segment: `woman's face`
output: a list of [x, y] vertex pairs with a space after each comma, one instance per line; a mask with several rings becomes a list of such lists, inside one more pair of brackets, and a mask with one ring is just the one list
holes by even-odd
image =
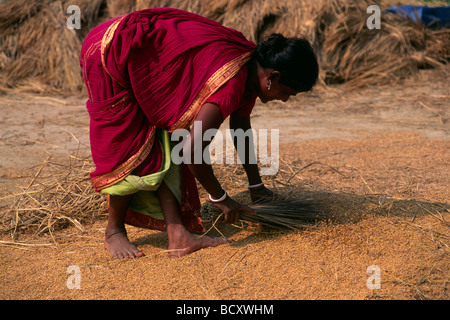
[[261, 101], [264, 103], [275, 100], [280, 100], [286, 103], [290, 97], [290, 96], [294, 96], [299, 92], [279, 82], [281, 76], [280, 72], [270, 69], [264, 69], [260, 71], [259, 75], [260, 85], [260, 91], [258, 95]]

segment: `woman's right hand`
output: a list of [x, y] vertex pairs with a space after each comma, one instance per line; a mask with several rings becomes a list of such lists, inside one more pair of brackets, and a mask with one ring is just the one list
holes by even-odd
[[230, 197], [228, 195], [226, 199], [222, 201], [217, 203], [212, 203], [221, 210], [224, 214], [224, 219], [221, 223], [232, 224], [236, 223], [239, 219], [240, 218], [239, 211], [246, 211], [254, 213], [255, 211], [249, 207], [241, 204], [236, 201]]

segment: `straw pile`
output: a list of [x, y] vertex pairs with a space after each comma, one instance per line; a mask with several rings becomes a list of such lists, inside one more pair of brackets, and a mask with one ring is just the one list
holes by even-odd
[[89, 157], [80, 158], [76, 155], [71, 157], [64, 163], [53, 162], [50, 157], [46, 159], [33, 176], [30, 182], [20, 192], [0, 197], [0, 203], [4, 209], [0, 210], [0, 234], [9, 233], [14, 240], [22, 233], [37, 235], [48, 234], [53, 237], [53, 232], [74, 225], [79, 231], [85, 231], [83, 226], [107, 214], [106, 202], [104, 196], [93, 192], [89, 174], [92, 169], [92, 162]]
[[[0, 5], [0, 90], [7, 91], [17, 88], [27, 91], [36, 92], [62, 93], [69, 94], [82, 91], [83, 85], [79, 63], [79, 53], [81, 49], [82, 39], [87, 33], [87, 29], [93, 27], [99, 20], [99, 6], [103, 1], [67, 1], [13, 0]], [[66, 12], [67, 7], [71, 4], [79, 5], [84, 18], [81, 24], [85, 27], [80, 32], [66, 27], [66, 22], [69, 16]]]
[[423, 25], [405, 21], [398, 15], [387, 13], [381, 13], [381, 29], [370, 30], [366, 26], [366, 19], [370, 16], [366, 12], [367, 7], [375, 1], [326, 1], [318, 12], [315, 33], [323, 79], [327, 83], [346, 83], [358, 86], [377, 84], [386, 84], [393, 81], [406, 78], [422, 68], [430, 68], [439, 67], [446, 64], [450, 61], [450, 29], [436, 30], [427, 29]]
[[[322, 0], [290, 0], [286, 1], [266, 0], [73, 0], [13, 0], [0, 4], [0, 92], [18, 88], [28, 91], [72, 94], [84, 91], [79, 63], [79, 53], [83, 39], [92, 28], [111, 17], [150, 7], [172, 7], [190, 11], [215, 20], [229, 27], [242, 31], [247, 38], [256, 42], [273, 32], [280, 32], [288, 36], [303, 34], [314, 43], [319, 55], [322, 79], [326, 83], [350, 83], [358, 86], [383, 83], [407, 77], [421, 68], [439, 67], [448, 63], [450, 56], [450, 30], [430, 30], [402, 19], [396, 15], [383, 13], [381, 17], [381, 30], [370, 30], [366, 28], [367, 8], [370, 4], [379, 4], [382, 10], [387, 8], [390, 1]], [[65, 11], [69, 5], [79, 5], [81, 13], [81, 30], [71, 30], [66, 27], [66, 22], [70, 14]]]

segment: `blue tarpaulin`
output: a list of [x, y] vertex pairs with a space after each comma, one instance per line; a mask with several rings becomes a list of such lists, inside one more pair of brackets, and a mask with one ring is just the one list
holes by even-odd
[[393, 5], [392, 4], [387, 12], [395, 13], [411, 19], [416, 23], [418, 22], [417, 19], [426, 27], [441, 28], [445, 28], [450, 27], [450, 6], [436, 7], [420, 6], [410, 5], [406, 5], [398, 7]]

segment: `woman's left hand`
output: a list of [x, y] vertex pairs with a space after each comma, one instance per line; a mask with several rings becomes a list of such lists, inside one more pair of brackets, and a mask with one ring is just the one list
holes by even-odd
[[273, 200], [277, 198], [279, 196], [264, 186], [260, 188], [250, 189], [249, 189], [251, 197], [252, 202], [254, 203], [259, 202], [259, 203], [264, 202], [268, 202]]

